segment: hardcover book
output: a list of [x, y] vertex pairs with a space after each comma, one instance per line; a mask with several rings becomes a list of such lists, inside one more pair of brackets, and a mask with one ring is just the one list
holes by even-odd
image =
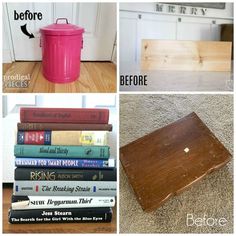
[[17, 126], [18, 130], [22, 131], [29, 130], [42, 130], [40, 131], [49, 130], [87, 130], [92, 131], [99, 130], [112, 131], [112, 124], [76, 124], [58, 123], [17, 123]]
[[112, 124], [84, 124], [56, 123], [18, 123], [17, 126], [18, 130], [23, 131], [29, 131], [27, 130], [34, 131], [43, 131], [47, 130], [49, 131], [60, 130], [58, 131], [65, 130], [79, 130], [97, 131], [101, 130], [108, 131], [112, 131]]
[[15, 181], [14, 186], [14, 195], [19, 195], [40, 196], [116, 196], [116, 182], [114, 181], [58, 181]]
[[58, 168], [79, 168], [98, 169], [110, 168], [114, 168], [115, 166], [115, 159], [102, 160], [98, 159], [80, 159], [72, 158], [74, 159], [69, 158], [63, 159], [65, 158], [56, 159], [58, 158], [32, 158], [28, 157], [26, 158], [20, 157], [16, 157], [15, 160], [15, 166], [18, 167], [37, 167]]
[[12, 198], [12, 202], [11, 206], [12, 210], [25, 210], [38, 209], [59, 208], [80, 208], [101, 207], [113, 207], [115, 204], [115, 197], [70, 197], [48, 196], [14, 196], [13, 194]]
[[18, 157], [40, 157], [51, 158], [49, 157], [57, 158], [61, 157], [68, 158], [91, 158], [104, 159], [108, 159], [110, 155], [110, 147], [108, 146], [78, 146], [46, 145], [15, 145], [14, 148], [14, 155]]
[[108, 109], [88, 108], [36, 108], [32, 107], [30, 108], [26, 107], [20, 109], [20, 121], [23, 123], [72, 123], [89, 124], [87, 123], [96, 124], [108, 124], [109, 116], [109, 111]]
[[60, 209], [53, 209], [55, 208], [47, 209], [24, 210], [15, 210], [9, 209], [8, 219], [10, 223], [14, 224], [35, 223], [65, 223], [74, 222], [78, 223], [95, 222], [111, 222], [112, 218], [112, 208], [103, 208], [82, 208]]
[[[106, 169], [87, 169], [89, 168], [83, 169], [73, 169], [45, 168], [24, 168], [20, 167], [22, 168], [15, 168], [15, 180], [27, 180], [31, 181], [35, 180], [42, 181], [61, 181], [65, 180], [69, 181], [116, 181], [116, 168]], [[114, 163], [115, 165], [115, 160]]]
[[220, 168], [230, 160], [231, 154], [201, 120], [194, 112], [175, 122], [157, 130], [120, 148], [120, 159], [130, 183], [143, 210], [150, 211], [159, 207], [169, 199], [175, 195], [180, 193], [209, 173]]
[[17, 144], [21, 144], [42, 145], [78, 145], [76, 146], [85, 145], [89, 145], [104, 146], [108, 144], [108, 140], [107, 131], [18, 131], [17, 136]]

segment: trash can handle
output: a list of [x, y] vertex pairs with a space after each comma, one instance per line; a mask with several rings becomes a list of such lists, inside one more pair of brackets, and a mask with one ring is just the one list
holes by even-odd
[[67, 25], [68, 23], [68, 19], [66, 18], [57, 18], [56, 20], [56, 24], [58, 24], [58, 21], [61, 20], [65, 20]]

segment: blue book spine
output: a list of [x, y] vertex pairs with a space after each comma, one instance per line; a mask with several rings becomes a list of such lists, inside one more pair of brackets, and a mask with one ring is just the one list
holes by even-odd
[[30, 157], [59, 158], [59, 157], [66, 158], [75, 158], [88, 159], [92, 158], [101, 159], [108, 159], [110, 155], [110, 150], [109, 146], [73, 146], [51, 145], [15, 145], [14, 148], [14, 155], [20, 157]]
[[73, 159], [68, 158], [64, 159], [62, 158], [58, 159], [54, 158], [32, 158], [16, 157], [15, 160], [15, 166], [18, 167], [37, 167], [58, 168], [92, 168], [90, 169], [97, 168], [113, 168], [115, 167], [115, 163], [114, 159], [105, 160], [91, 159], [79, 159], [71, 158]]

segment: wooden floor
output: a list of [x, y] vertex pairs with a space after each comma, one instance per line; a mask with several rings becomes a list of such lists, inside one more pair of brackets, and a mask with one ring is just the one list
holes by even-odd
[[3, 233], [116, 233], [116, 209], [113, 209], [114, 215], [113, 213], [113, 218], [111, 223], [64, 223], [32, 224], [9, 224], [8, 221], [8, 210], [10, 206], [10, 202], [12, 193], [12, 188], [3, 188]]
[[[96, 93], [116, 93], [116, 65], [112, 63], [108, 62], [85, 62], [81, 63], [81, 69], [80, 76], [79, 80], [71, 83], [63, 84], [55, 84], [50, 82], [46, 80], [42, 74], [42, 66], [41, 62], [16, 62], [8, 64], [3, 64], [3, 92], [6, 93], [73, 93], [82, 92], [87, 93], [91, 92]], [[23, 75], [27, 76], [29, 73], [30, 77], [30, 82], [28, 88], [9, 88], [8, 81], [12, 80], [10, 76], [19, 75]]]

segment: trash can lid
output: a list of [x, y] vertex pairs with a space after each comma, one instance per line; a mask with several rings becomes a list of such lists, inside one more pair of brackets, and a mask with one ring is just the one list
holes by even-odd
[[[79, 26], [68, 23], [68, 20], [65, 18], [58, 18], [55, 23], [42, 28], [40, 28], [40, 32], [44, 34], [51, 35], [76, 35], [84, 33], [84, 28], [80, 27]], [[65, 23], [58, 23], [59, 20], [64, 20], [67, 22]]]

